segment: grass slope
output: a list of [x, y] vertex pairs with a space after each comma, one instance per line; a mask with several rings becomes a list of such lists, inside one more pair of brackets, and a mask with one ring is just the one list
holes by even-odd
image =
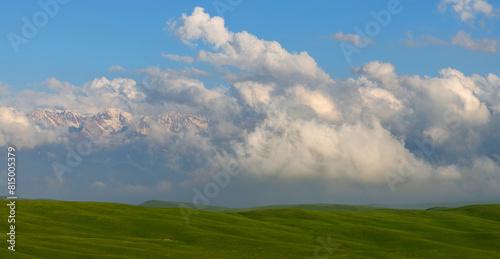
[[294, 204], [276, 205], [262, 206], [246, 208], [240, 208], [232, 209], [228, 208], [224, 209], [215, 209], [210, 211], [221, 212], [240, 212], [257, 210], [280, 209], [292, 209], [315, 210], [337, 210], [358, 211], [375, 210], [382, 209], [386, 209], [388, 208], [381, 207], [358, 205], [333, 204], [332, 204], [321, 203], [317, 204]]
[[376, 206], [394, 209], [410, 209], [414, 210], [417, 209], [421, 209], [425, 210], [426, 209], [439, 207], [448, 208], [456, 208], [470, 205], [491, 204], [496, 204], [500, 203], [500, 200], [478, 200], [480, 201], [457, 202], [439, 202], [417, 203], [412, 203], [406, 204], [402, 203], [390, 204], [370, 204], [370, 206]]
[[[452, 257], [469, 258], [500, 258], [500, 205], [480, 205], [461, 208], [431, 211], [419, 210], [367, 210], [363, 211], [282, 209], [272, 210], [257, 210], [234, 213], [218, 213], [207, 211], [193, 211], [188, 225], [177, 208], [151, 208], [130, 205], [107, 203], [47, 201], [17, 200], [16, 226], [17, 240], [16, 253], [9, 251], [5, 240], [0, 248], [0, 258], [192, 258], [314, 258], [316, 249], [320, 256], [355, 258], [448, 258]], [[8, 208], [5, 201], [0, 201], [0, 215], [5, 215], [5, 220], [0, 220], [0, 229], [7, 231]]]

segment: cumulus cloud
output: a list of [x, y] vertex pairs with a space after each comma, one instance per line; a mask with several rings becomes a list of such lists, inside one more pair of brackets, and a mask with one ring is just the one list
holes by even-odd
[[235, 90], [236, 88], [240, 96], [245, 103], [255, 108], [261, 103], [264, 104], [269, 104], [271, 99], [270, 93], [273, 89], [275, 85], [266, 85], [251, 81], [244, 81], [242, 82], [238, 82], [234, 84]]
[[[374, 111], [380, 116], [384, 116], [384, 114], [390, 115], [392, 113], [389, 111], [398, 111], [403, 108], [403, 104], [391, 93], [387, 90], [373, 87], [366, 87], [362, 88], [358, 88], [364, 105], [368, 106], [370, 110]], [[378, 110], [381, 112], [376, 112]]]
[[356, 34], [343, 34], [343, 32], [338, 32], [336, 33], [329, 38], [336, 41], [345, 42], [349, 42], [354, 44], [358, 46], [363, 45], [367, 43], [372, 44], [374, 44], [374, 40], [372, 38], [368, 38], [364, 39], [360, 36]]
[[44, 129], [35, 124], [33, 124], [25, 113], [21, 111], [18, 111], [11, 107], [0, 107], [0, 146], [12, 145], [21, 148], [26, 148], [31, 149], [44, 144], [58, 144], [66, 142], [67, 135], [62, 131]]
[[452, 39], [452, 44], [455, 45], [462, 47], [466, 49], [473, 50], [483, 51], [495, 53], [497, 52], [497, 47], [500, 43], [500, 41], [499, 41], [492, 39], [487, 38], [479, 39], [475, 40], [471, 38], [469, 34], [463, 31], [459, 31]]
[[[429, 96], [435, 99], [440, 99], [445, 104], [447, 100], [460, 103], [456, 107], [458, 111], [462, 111], [461, 117], [466, 118], [485, 120], [479, 118], [486, 118], [488, 113], [483, 104], [478, 98], [476, 94], [480, 89], [476, 86], [474, 82], [470, 77], [466, 77], [464, 74], [457, 70], [448, 68], [439, 71], [441, 78], [421, 79], [411, 78], [413, 84], [420, 80], [424, 89], [433, 92], [428, 92]], [[474, 112], [480, 110], [485, 116], [466, 116], [466, 112]]]
[[438, 7], [441, 12], [445, 12], [449, 7], [456, 13], [459, 15], [462, 22], [466, 22], [472, 24], [479, 14], [483, 15], [484, 17], [489, 18], [498, 17], [499, 13], [498, 9], [496, 9], [486, 0], [443, 0], [439, 3]]
[[175, 35], [188, 44], [192, 44], [191, 41], [201, 39], [208, 43], [214, 44], [216, 48], [222, 47], [232, 40], [235, 35], [224, 27], [224, 19], [218, 16], [212, 17], [207, 13], [205, 13], [203, 8], [199, 7], [196, 7], [191, 15], [183, 14], [181, 18], [177, 21], [166, 23], [175, 33]]
[[155, 113], [163, 113], [170, 110], [179, 110], [189, 113], [197, 113], [201, 112], [213, 114], [220, 116], [232, 116], [231, 114], [237, 113], [239, 109], [236, 105], [236, 101], [232, 98], [222, 93], [219, 88], [207, 89], [201, 80], [190, 77], [198, 75], [209, 75], [207, 72], [196, 69], [179, 70], [167, 69], [163, 69], [155, 67], [151, 67], [140, 72], [146, 76], [143, 91], [146, 97], [143, 112], [148, 113], [155, 111]]
[[[358, 120], [353, 124], [345, 122], [341, 127], [327, 124], [330, 118], [319, 116], [321, 123], [315, 120], [293, 121], [291, 114], [269, 117], [247, 136], [245, 144], [239, 144], [238, 149], [242, 158], [254, 157], [258, 161], [247, 162], [249, 167], [263, 166], [253, 170], [259, 174], [268, 173], [284, 174], [293, 170], [284, 166], [290, 163], [292, 168], [302, 168], [298, 163], [313, 167], [322, 164], [315, 158], [334, 159], [333, 150], [341, 150], [340, 153], [347, 154], [347, 144], [357, 142], [346, 135], [335, 138], [341, 142], [345, 140], [345, 145], [330, 143], [329, 139], [341, 133], [351, 133], [355, 136], [372, 135], [362, 142], [367, 144], [369, 139], [385, 139], [385, 146], [388, 150], [393, 142], [395, 150], [391, 168], [385, 168], [375, 175], [382, 177], [381, 172], [385, 170], [396, 170], [401, 156], [411, 157], [410, 147], [417, 141], [423, 142], [432, 130], [439, 129], [446, 132], [440, 135], [434, 134], [435, 146], [440, 141], [449, 141], [447, 148], [452, 149], [464, 139], [473, 139], [475, 133], [467, 130], [471, 127], [482, 127], [490, 122], [491, 116], [485, 101], [481, 99], [485, 91], [491, 91], [491, 87], [484, 88], [476, 83], [487, 79], [476, 75], [469, 77], [454, 69], [444, 69], [440, 71], [441, 77], [435, 78], [412, 76], [398, 76], [391, 64], [379, 62], [370, 62], [355, 70], [361, 77], [348, 79], [345, 83], [358, 89], [358, 98], [354, 98], [350, 104], [348, 99], [342, 103], [352, 110], [360, 110]], [[370, 127], [362, 123], [361, 110], [384, 120], [385, 125], [397, 125], [402, 128], [407, 127], [408, 138], [406, 143], [394, 136], [377, 121]], [[456, 179], [458, 172], [450, 173], [450, 167], [441, 167], [427, 164], [419, 176], [448, 176]], [[333, 111], [331, 103], [323, 99], [310, 106], [321, 116], [321, 111]], [[318, 147], [318, 143], [304, 137], [310, 134], [329, 144], [325, 148], [314, 151], [314, 156], [309, 154], [311, 147]], [[304, 88], [296, 87], [289, 91], [298, 96], [311, 96], [311, 93], [304, 94]], [[336, 161], [327, 167], [338, 173], [341, 162]], [[478, 145], [470, 145], [468, 152], [475, 152]], [[308, 104], [307, 99], [297, 98], [296, 102]], [[453, 166], [456, 156], [449, 160]], [[344, 171], [351, 172], [359, 165]], [[495, 81], [495, 77], [489, 75], [490, 81]], [[299, 157], [299, 162], [289, 161]], [[445, 140], [444, 135], [453, 137]], [[374, 160], [368, 164], [377, 165]], [[392, 163], [384, 161], [384, 166]], [[363, 147], [356, 150], [362, 153]], [[304, 168], [302, 174], [309, 172]], [[318, 172], [322, 170], [316, 169], [311, 171]], [[351, 156], [357, 155], [353, 150]], [[374, 150], [373, 156], [379, 152]], [[414, 136], [412, 131], [418, 131]], [[352, 158], [345, 159], [353, 162]], [[312, 159], [306, 162], [305, 158]]]
[[304, 87], [299, 85], [289, 90], [295, 96], [296, 103], [308, 105], [310, 107], [316, 112], [319, 117], [328, 121], [342, 121], [342, 116], [335, 106], [331, 99], [326, 96], [322, 93], [318, 91], [314, 91], [308, 90]]
[[62, 82], [54, 78], [50, 78], [41, 83], [41, 85], [54, 91], [52, 93], [45, 91], [25, 90], [20, 92], [15, 97], [4, 99], [4, 103], [11, 106], [15, 106], [21, 110], [28, 112], [34, 109], [53, 108], [66, 109], [78, 112], [84, 114], [95, 114], [107, 108], [112, 107], [121, 108], [127, 110], [135, 102], [145, 98], [144, 94], [137, 89], [136, 83], [133, 79], [120, 78], [116, 78], [112, 80], [103, 77], [101, 78], [96, 78], [92, 81], [88, 82], [81, 86], [74, 86], [67, 82]]
[[245, 142], [236, 146], [237, 153], [242, 159], [243, 166], [255, 174], [276, 174], [285, 177], [314, 177], [323, 176], [337, 178], [347, 177], [365, 182], [380, 182], [384, 180], [383, 173], [396, 163], [400, 152], [404, 152], [403, 144], [393, 137], [375, 121], [373, 129], [361, 124], [335, 126], [315, 121], [292, 120], [284, 114], [278, 114], [265, 120], [252, 132], [246, 137]]
[[366, 124], [359, 122], [355, 124], [344, 124], [337, 126], [327, 124], [312, 120], [307, 121], [291, 119], [283, 114], [274, 114], [277, 116], [268, 118], [246, 137], [245, 141], [235, 146], [242, 167], [252, 173], [263, 177], [271, 175], [276, 175], [285, 178], [334, 179], [340, 181], [357, 182], [382, 186], [386, 184], [386, 175], [391, 172], [398, 173], [407, 161], [416, 161], [417, 166], [402, 174], [411, 174], [414, 181], [424, 182], [434, 180], [455, 180], [460, 178], [460, 174], [445, 167], [433, 166], [415, 156], [405, 146], [403, 139], [396, 138], [375, 119]]
[[313, 58], [308, 55], [306, 51], [299, 53], [290, 53], [283, 49], [278, 42], [259, 39], [255, 36], [245, 31], [236, 33], [230, 31], [225, 27], [224, 20], [220, 17], [211, 17], [200, 7], [196, 7], [191, 15], [183, 14], [179, 20], [169, 23], [169, 27], [177, 37], [187, 44], [192, 45], [194, 41], [201, 40], [205, 43], [213, 46], [215, 52], [211, 52], [203, 50], [199, 51], [196, 59], [207, 62], [215, 66], [232, 66], [262, 75], [268, 75], [279, 80], [297, 81], [314, 80], [318, 83], [331, 81], [330, 77], [319, 67]]
[[379, 86], [386, 88], [393, 91], [400, 92], [401, 90], [400, 84], [398, 78], [395, 72], [395, 67], [391, 64], [378, 61], [373, 61], [367, 63], [360, 67], [354, 68], [354, 73], [359, 73], [363, 75], [368, 79], [379, 84]]

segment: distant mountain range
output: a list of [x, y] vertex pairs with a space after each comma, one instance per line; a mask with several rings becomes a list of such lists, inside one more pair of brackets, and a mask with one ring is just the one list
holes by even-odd
[[[215, 212], [238, 212], [258, 210], [279, 209], [293, 209], [316, 210], [335, 210], [358, 211], [364, 211], [375, 210], [388, 209], [383, 207], [377, 207], [371, 206], [357, 205], [335, 204], [320, 203], [316, 204], [291, 204], [275, 205], [263, 206], [244, 208], [231, 208], [220, 206], [206, 205], [203, 210]], [[194, 203], [180, 202], [176, 202], [156, 200], [149, 200], [139, 205], [139, 206], [150, 207], [177, 208], [181, 207], [188, 208], [197, 208]]]
[[153, 128], [166, 132], [177, 133], [193, 130], [197, 133], [207, 133], [209, 126], [209, 121], [205, 117], [197, 115], [189, 115], [172, 112], [153, 116], [145, 115], [134, 116], [127, 112], [114, 108], [107, 108], [103, 112], [93, 115], [84, 115], [67, 110], [57, 110], [49, 109], [35, 110], [28, 115], [32, 121], [43, 127], [52, 127], [61, 128], [68, 131], [73, 137], [80, 138], [85, 138], [89, 136], [95, 137], [120, 135], [122, 140], [125, 141], [136, 136], [150, 134]]
[[[388, 204], [355, 205], [345, 204], [313, 203], [315, 204], [287, 204], [273, 205], [239, 208], [234, 208], [212, 205], [208, 205], [203, 208], [203, 210], [215, 212], [239, 212], [256, 210], [279, 209], [293, 209], [316, 210], [336, 210], [359, 211], [379, 210], [390, 209], [430, 210], [437, 210], [451, 208], [457, 208], [466, 206], [477, 205], [500, 204], [500, 201], [476, 201], [472, 202], [452, 202], [430, 203]], [[158, 200], [149, 200], [138, 205], [144, 207], [180, 208], [180, 207], [197, 209], [193, 203], [187, 202], [178, 202]], [[29, 199], [25, 198], [22, 200], [51, 200], [49, 199]], [[7, 196], [0, 196], [0, 200], [7, 200]]]
[[[455, 208], [469, 205], [484, 204], [500, 204], [498, 201], [477, 201], [475, 202], [458, 202], [436, 203], [394, 204], [382, 204], [360, 205], [336, 204], [323, 203], [309, 204], [289, 204], [273, 205], [242, 208], [231, 208], [220, 206], [208, 205], [203, 208], [203, 210], [218, 212], [237, 212], [257, 210], [278, 209], [289, 209], [320, 210], [336, 210], [359, 211], [379, 210], [390, 209], [413, 209], [420, 210], [433, 209], [431, 210], [450, 208]], [[140, 206], [149, 207], [177, 208], [182, 207], [197, 208], [193, 203], [183, 202], [176, 202], [156, 200], [150, 200], [138, 205]]]

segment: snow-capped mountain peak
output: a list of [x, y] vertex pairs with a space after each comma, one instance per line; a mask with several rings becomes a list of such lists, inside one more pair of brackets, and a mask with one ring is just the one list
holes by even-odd
[[205, 117], [197, 115], [189, 115], [173, 112], [152, 116], [148, 115], [144, 116], [143, 115], [133, 116], [132, 114], [116, 108], [106, 108], [103, 112], [93, 115], [84, 115], [66, 110], [56, 110], [46, 109], [33, 111], [30, 115], [30, 119], [37, 123], [41, 123], [48, 127], [67, 127], [69, 132], [74, 132], [79, 138], [83, 138], [87, 136], [95, 137], [113, 135], [122, 132], [126, 132], [126, 138], [139, 135], [149, 135], [151, 127], [161, 128], [167, 132], [179, 133], [186, 130], [193, 130], [197, 132], [206, 132], [209, 126], [209, 122]]

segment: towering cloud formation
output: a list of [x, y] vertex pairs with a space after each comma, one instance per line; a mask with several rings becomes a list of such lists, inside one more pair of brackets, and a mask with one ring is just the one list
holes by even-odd
[[322, 70], [318, 66], [314, 59], [308, 55], [306, 51], [299, 53], [290, 53], [283, 49], [279, 43], [274, 41], [267, 41], [259, 39], [255, 36], [245, 31], [236, 33], [230, 31], [225, 27], [224, 20], [220, 17], [210, 17], [201, 7], [197, 7], [190, 16], [185, 14], [177, 21], [168, 24], [173, 33], [187, 44], [193, 44], [192, 41], [201, 40], [205, 43], [213, 46], [215, 52], [210, 52], [202, 50], [197, 54], [197, 59], [208, 62], [213, 65], [218, 66], [233, 66], [248, 71], [257, 73], [262, 76], [267, 75], [272, 76], [274, 80], [285, 81], [289, 83], [294, 82], [300, 83], [304, 80], [312, 80], [316, 83], [328, 82], [332, 79]]

